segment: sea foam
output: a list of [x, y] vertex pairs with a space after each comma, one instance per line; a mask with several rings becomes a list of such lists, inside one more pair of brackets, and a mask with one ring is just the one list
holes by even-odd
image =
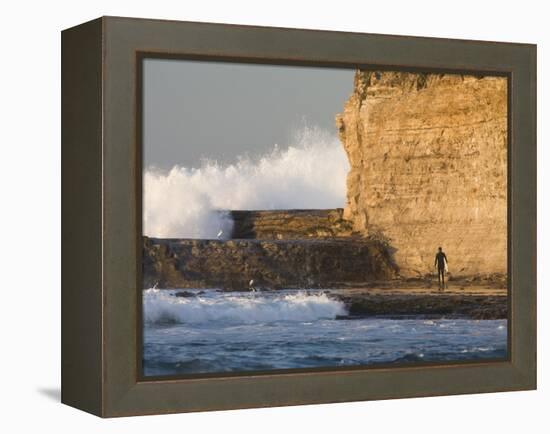
[[150, 289], [143, 291], [143, 317], [145, 323], [186, 323], [195, 324], [217, 322], [235, 324], [266, 323], [281, 321], [295, 321], [304, 322], [325, 319], [333, 319], [340, 315], [346, 315], [345, 305], [340, 301], [332, 299], [323, 293], [311, 294], [301, 291], [293, 293], [273, 294], [266, 295], [254, 293], [246, 294], [222, 294], [215, 292], [209, 294], [192, 297], [178, 297], [174, 295], [177, 291]]
[[250, 209], [336, 208], [345, 206], [346, 192], [346, 176], [350, 166], [341, 144], [335, 135], [321, 129], [304, 127], [295, 137], [292, 145], [284, 149], [274, 146], [272, 151], [258, 158], [238, 157], [233, 164], [221, 165], [213, 161], [204, 161], [199, 168], [191, 168], [176, 166], [165, 174], [149, 168], [144, 171], [144, 209], [143, 213], [144, 235], [154, 237], [177, 238], [227, 238], [231, 235], [232, 221], [228, 214], [220, 213], [219, 210]]

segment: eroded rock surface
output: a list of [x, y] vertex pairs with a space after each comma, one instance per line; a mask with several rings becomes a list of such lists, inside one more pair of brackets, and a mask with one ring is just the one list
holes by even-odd
[[448, 256], [450, 270], [457, 275], [474, 275], [480, 273], [506, 273], [507, 237], [507, 84], [506, 78], [394, 72], [357, 71], [355, 79], [354, 91], [336, 120], [340, 137], [348, 156], [351, 168], [347, 181], [347, 203], [343, 217], [353, 222], [353, 230], [369, 236], [388, 240], [395, 249], [395, 258], [403, 276], [422, 275], [432, 270], [436, 248], [441, 245]]
[[492, 294], [483, 294], [475, 295], [451, 293], [452, 294], [435, 292], [429, 293], [417, 293], [410, 291], [406, 293], [392, 293], [388, 294], [380, 293], [370, 294], [366, 292], [362, 294], [347, 294], [332, 296], [343, 301], [346, 305], [349, 314], [347, 318], [352, 319], [360, 317], [386, 315], [421, 315], [436, 318], [454, 318], [489, 319], [506, 319], [508, 315], [507, 297], [505, 293], [496, 295]]
[[395, 276], [395, 269], [383, 246], [379, 242], [357, 239], [265, 240], [233, 240], [161, 239], [144, 237], [143, 283], [145, 288], [156, 286], [160, 288], [218, 288], [228, 290], [249, 290], [249, 281], [253, 279], [255, 287], [268, 289], [293, 288], [344, 287], [351, 284], [362, 286], [368, 282], [390, 279]]
[[299, 239], [345, 237], [352, 236], [352, 226], [351, 222], [343, 219], [343, 209], [282, 210], [239, 210], [229, 211], [233, 221], [233, 230], [231, 238], [242, 239]]

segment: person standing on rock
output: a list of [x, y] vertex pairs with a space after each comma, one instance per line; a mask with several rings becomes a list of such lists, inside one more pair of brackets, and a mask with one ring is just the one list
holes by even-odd
[[445, 254], [442, 250], [442, 247], [439, 247], [435, 259], [434, 266], [436, 266], [438, 271], [438, 275], [439, 289], [442, 290], [445, 288], [445, 272], [447, 264], [447, 258]]

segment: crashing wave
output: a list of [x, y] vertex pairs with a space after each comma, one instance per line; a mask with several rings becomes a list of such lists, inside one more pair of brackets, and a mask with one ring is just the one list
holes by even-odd
[[231, 233], [232, 221], [230, 216], [218, 210], [249, 209], [294, 209], [336, 208], [345, 206], [346, 192], [346, 178], [349, 167], [347, 157], [341, 144], [335, 135], [317, 128], [304, 128], [289, 147], [283, 150], [275, 146], [273, 150], [260, 158], [239, 157], [236, 163], [223, 165], [207, 160], [198, 168], [174, 167], [166, 174], [149, 168], [144, 171], [144, 211], [143, 215], [144, 235], [162, 238], [229, 238]]
[[196, 324], [214, 322], [237, 324], [242, 323], [266, 323], [282, 321], [295, 321], [304, 322], [325, 319], [333, 319], [347, 313], [344, 304], [340, 301], [332, 299], [323, 293], [315, 294], [310, 294], [303, 292], [269, 295], [257, 294], [235, 295], [218, 293], [214, 296], [208, 295], [197, 295], [193, 297], [175, 297], [175, 291], [149, 289], [143, 291], [143, 315], [145, 323], [189, 323]]

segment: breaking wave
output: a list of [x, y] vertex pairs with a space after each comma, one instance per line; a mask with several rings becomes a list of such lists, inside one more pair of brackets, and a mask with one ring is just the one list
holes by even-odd
[[202, 295], [197, 295], [193, 297], [178, 297], [174, 295], [177, 291], [149, 289], [143, 291], [143, 317], [145, 323], [190, 323], [195, 324], [217, 322], [236, 324], [265, 323], [281, 321], [297, 321], [304, 322], [325, 319], [333, 319], [340, 315], [346, 315], [345, 305], [340, 301], [331, 299], [323, 293], [313, 295], [303, 292], [288, 294], [267, 295], [259, 294], [223, 294], [218, 293]]
[[346, 197], [346, 176], [350, 166], [340, 141], [335, 135], [321, 129], [304, 127], [296, 136], [292, 145], [285, 149], [279, 149], [276, 144], [272, 151], [258, 158], [239, 157], [234, 164], [221, 165], [213, 161], [204, 161], [199, 169], [175, 166], [167, 173], [161, 173], [153, 169], [145, 169], [144, 174], [144, 209], [143, 213], [144, 235], [164, 238], [228, 238], [233, 225], [230, 216], [218, 211], [237, 209], [307, 209], [344, 207]]

